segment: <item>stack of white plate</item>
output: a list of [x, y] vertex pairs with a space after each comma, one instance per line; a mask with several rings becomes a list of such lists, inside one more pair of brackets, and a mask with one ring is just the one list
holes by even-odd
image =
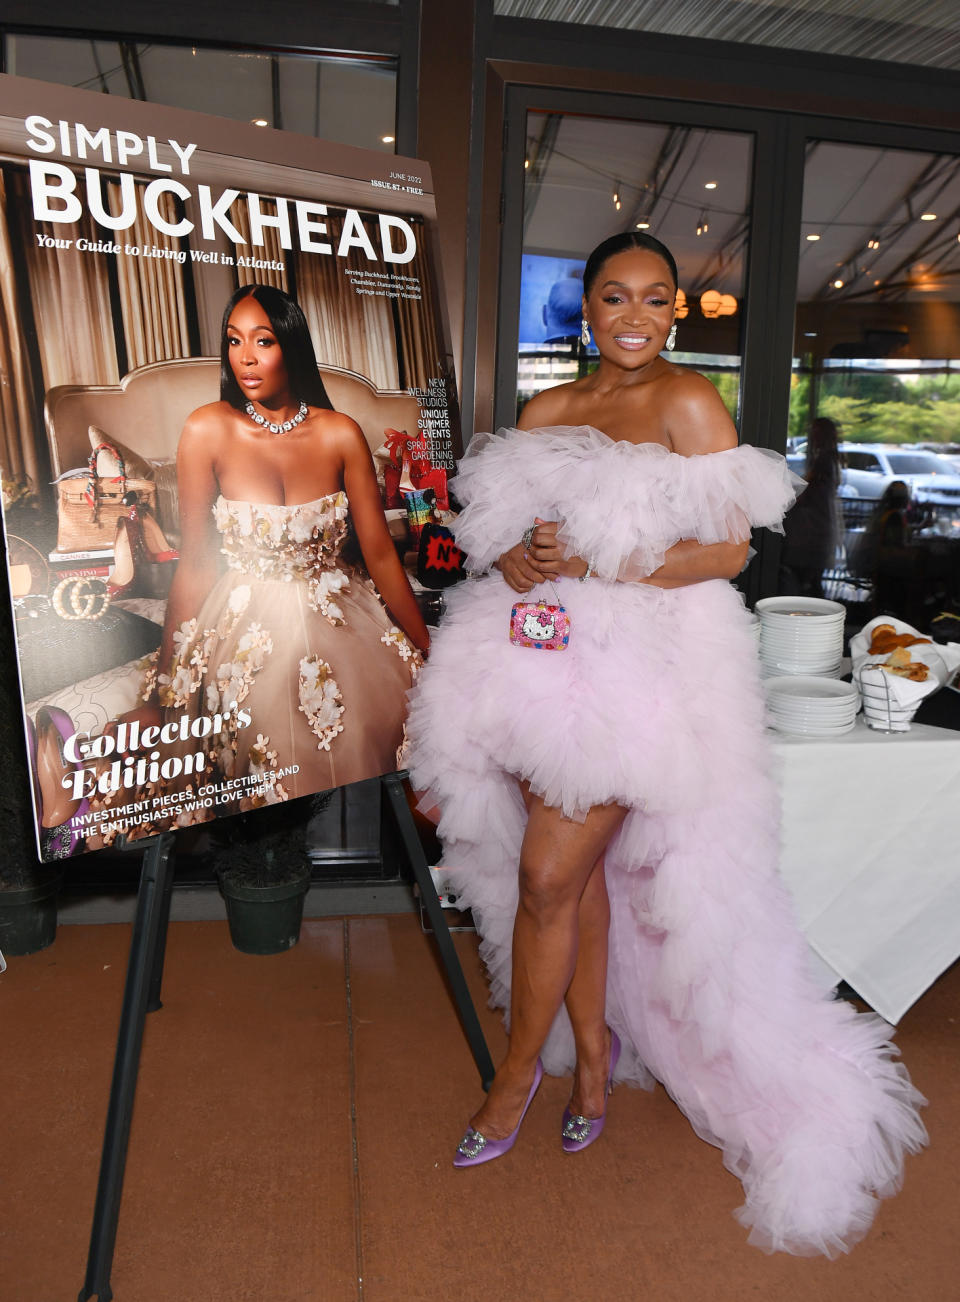
[[796, 596], [764, 598], [755, 604], [760, 618], [760, 658], [766, 676], [801, 675], [837, 678], [841, 676], [845, 612], [842, 604], [824, 599]]
[[890, 677], [882, 668], [865, 667], [860, 672], [859, 680], [865, 720], [871, 728], [884, 731], [908, 731], [919, 706], [919, 701], [909, 706], [899, 705], [892, 695]]
[[858, 690], [854, 684], [812, 676], [794, 675], [768, 679], [765, 685], [770, 722], [779, 731], [790, 735], [810, 737], [833, 737], [850, 731], [854, 726], [859, 704]]

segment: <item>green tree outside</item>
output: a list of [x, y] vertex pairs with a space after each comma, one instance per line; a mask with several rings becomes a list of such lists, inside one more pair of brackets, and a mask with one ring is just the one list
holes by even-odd
[[795, 438], [805, 436], [813, 415], [828, 417], [841, 427], [842, 438], [847, 442], [902, 444], [919, 443], [960, 443], [960, 375], [952, 372], [906, 379], [897, 375], [848, 372], [821, 372], [818, 379], [816, 412], [811, 411], [811, 377], [810, 373], [795, 372], [792, 378], [788, 430], [788, 436]]

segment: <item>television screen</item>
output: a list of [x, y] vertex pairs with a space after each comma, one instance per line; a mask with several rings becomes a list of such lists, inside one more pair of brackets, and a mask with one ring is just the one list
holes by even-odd
[[537, 348], [541, 345], [575, 340], [580, 334], [581, 320], [582, 278], [585, 260], [564, 258], [547, 255], [527, 254], [521, 258], [521, 296], [519, 320], [519, 344], [521, 349]]

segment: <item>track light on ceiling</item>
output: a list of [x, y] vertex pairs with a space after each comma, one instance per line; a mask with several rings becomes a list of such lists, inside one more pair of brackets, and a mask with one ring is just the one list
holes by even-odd
[[708, 233], [709, 231], [709, 225], [705, 211], [701, 213], [696, 230], [696, 233], [698, 237]]
[[842, 278], [837, 278], [832, 282], [832, 286], [837, 289], [843, 288], [845, 283]]
[[871, 250], [877, 250], [880, 246], [880, 241], [875, 237], [873, 237], [867, 241], [867, 248]]
[[615, 184], [612, 197], [614, 206], [617, 211], [620, 211], [622, 207], [622, 203], [619, 189], [620, 183], [618, 180]]
[[[648, 217], [641, 217], [636, 223], [636, 229], [641, 230], [646, 230], [650, 228], [651, 223]], [[958, 240], [960, 240], [960, 235], [958, 235]]]

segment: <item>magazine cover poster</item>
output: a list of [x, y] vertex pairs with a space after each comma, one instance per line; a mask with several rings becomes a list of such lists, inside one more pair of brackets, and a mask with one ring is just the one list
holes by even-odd
[[461, 447], [439, 273], [430, 171], [414, 160], [19, 78], [0, 76], [0, 428], [5, 540], [38, 841], [43, 860], [67, 856], [323, 791], [397, 768], [406, 694], [418, 670], [431, 592], [457, 573], [457, 552], [447, 540], [447, 476]]

